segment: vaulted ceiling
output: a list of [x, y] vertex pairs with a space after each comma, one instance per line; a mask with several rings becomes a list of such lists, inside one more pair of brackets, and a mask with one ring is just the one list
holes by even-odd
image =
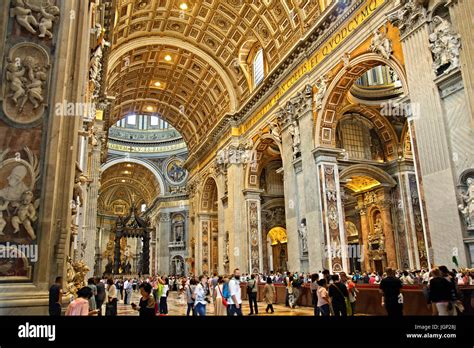
[[113, 9], [115, 14], [114, 25], [110, 34], [112, 45], [108, 60], [107, 93], [116, 97], [109, 125], [130, 113], [159, 114], [177, 129], [183, 136], [191, 152], [225, 114], [236, 112], [252, 92], [248, 79], [249, 75], [245, 62], [251, 48], [256, 46], [263, 47], [267, 72], [272, 70], [313, 25], [321, 12], [319, 4], [321, 0], [170, 0], [114, 0]]

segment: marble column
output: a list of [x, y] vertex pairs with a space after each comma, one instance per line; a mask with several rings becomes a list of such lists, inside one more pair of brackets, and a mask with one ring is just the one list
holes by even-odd
[[198, 250], [196, 266], [197, 273], [198, 275], [205, 274], [209, 275], [211, 268], [211, 257], [210, 253], [211, 245], [211, 220], [209, 215], [201, 213], [199, 216], [199, 232], [197, 242], [198, 246]]
[[[426, 208], [426, 214], [421, 215], [427, 217], [427, 227], [424, 238], [430, 247], [430, 258], [436, 264], [451, 264], [453, 249], [457, 249], [459, 253], [458, 259], [461, 265], [466, 265], [466, 258], [461, 223], [457, 206], [454, 171], [449, 145], [448, 137], [449, 133], [444, 120], [445, 114], [442, 105], [439, 89], [435, 82], [435, 75], [433, 69], [433, 59], [431, 51], [427, 48], [430, 43], [429, 39], [430, 31], [426, 11], [418, 2], [412, 8], [407, 7], [389, 15], [390, 21], [400, 29], [411, 103], [414, 111], [414, 136], [417, 146], [413, 149], [416, 155], [419, 178], [419, 184], [422, 189], [421, 200]], [[450, 231], [448, 239], [445, 231]]]
[[86, 244], [84, 255], [84, 262], [88, 265], [91, 270], [87, 276], [88, 277], [93, 274], [94, 267], [95, 241], [97, 226], [97, 206], [99, 193], [100, 183], [101, 147], [101, 142], [102, 136], [101, 136], [103, 125], [101, 121], [97, 121], [95, 124], [97, 140], [97, 144], [91, 146], [89, 158], [89, 163], [88, 174], [89, 182], [83, 232], [84, 234], [82, 239]]
[[169, 256], [169, 248], [171, 228], [171, 222], [170, 213], [167, 211], [163, 211], [159, 213], [159, 249], [157, 257], [158, 261], [157, 273], [161, 274], [169, 274], [169, 267], [170, 263]]
[[244, 195], [246, 203], [246, 222], [247, 237], [249, 241], [248, 245], [249, 265], [249, 269], [251, 273], [259, 273], [263, 272], [263, 252], [262, 237], [261, 214], [261, 203], [260, 196], [263, 190], [245, 190]]
[[[364, 268], [361, 271], [369, 272], [370, 268], [370, 262], [368, 254], [369, 250], [367, 249], [369, 248], [368, 241], [368, 237], [370, 229], [369, 222], [367, 216], [367, 208], [361, 208], [359, 209], [361, 224], [361, 240], [360, 244], [362, 249], [361, 250], [363, 257], [362, 264]], [[363, 206], [363, 195], [359, 195], [358, 198], [359, 206]]]
[[344, 212], [342, 208], [341, 191], [337, 161], [335, 156], [340, 151], [336, 149], [327, 149], [319, 148], [315, 153], [318, 171], [317, 180], [320, 186], [320, 190], [321, 194], [320, 199], [320, 215], [323, 226], [324, 236], [321, 240], [324, 241], [324, 266], [333, 272], [349, 271], [347, 240], [345, 233], [345, 223]]
[[392, 225], [391, 204], [390, 201], [390, 193], [386, 188], [381, 193], [383, 196], [383, 201], [379, 205], [383, 223], [383, 230], [385, 238], [385, 246], [387, 261], [387, 266], [397, 270], [398, 266], [396, 252], [396, 247], [393, 228]]

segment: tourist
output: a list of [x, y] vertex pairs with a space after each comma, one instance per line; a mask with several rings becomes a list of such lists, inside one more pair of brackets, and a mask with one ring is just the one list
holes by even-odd
[[102, 317], [102, 306], [104, 302], [106, 296], [106, 292], [104, 282], [102, 281], [98, 278], [96, 278], [96, 282], [95, 280], [97, 290], [95, 299], [96, 301], [96, 306], [98, 310], [98, 315]]
[[216, 316], [226, 316], [227, 314], [227, 305], [228, 307], [227, 301], [223, 296], [224, 278], [222, 277], [218, 277], [218, 281], [216, 286], [213, 291], [214, 295], [214, 299], [215, 313]]
[[323, 277], [323, 278], [318, 281], [318, 285], [317, 294], [318, 299], [317, 303], [318, 309], [318, 313], [322, 316], [329, 316], [330, 314], [330, 305], [329, 307], [330, 300], [329, 295], [327, 289], [327, 283], [326, 278]]
[[194, 292], [196, 287], [197, 281], [192, 276], [188, 283], [185, 287], [187, 306], [186, 316], [190, 316], [191, 311], [193, 316], [195, 316], [196, 315], [194, 307]]
[[95, 297], [97, 294], [97, 288], [95, 284], [95, 279], [93, 278], [89, 278], [88, 281], [88, 286], [91, 290], [92, 291], [92, 295], [89, 300], [89, 309], [92, 310], [96, 310], [97, 308], [96, 300]]
[[140, 301], [138, 306], [134, 303], [131, 304], [133, 309], [139, 311], [139, 316], [146, 317], [154, 317], [156, 314], [156, 304], [152, 295], [151, 294], [153, 289], [151, 284], [147, 283], [142, 283], [139, 288], [141, 295]]
[[314, 308], [314, 315], [317, 316], [319, 315], [319, 309], [317, 303], [318, 303], [317, 292], [318, 286], [319, 274], [317, 273], [315, 273], [311, 275], [311, 282], [310, 287], [312, 300], [312, 304]]
[[124, 303], [126, 304], [130, 304], [132, 296], [133, 288], [133, 284], [129, 278], [125, 281], [124, 285], [125, 297]]
[[60, 277], [56, 277], [55, 282], [50, 288], [49, 291], [49, 315], [52, 316], [61, 316], [61, 315], [62, 293], [63, 295], [62, 286], [63, 278], [59, 276]]
[[107, 287], [106, 292], [107, 296], [106, 311], [106, 316], [117, 316], [117, 291], [116, 287], [112, 278], [107, 279]]
[[356, 282], [353, 280], [354, 278], [350, 279], [346, 276], [344, 272], [342, 272], [341, 275], [341, 280], [347, 288], [349, 296], [349, 300], [351, 308], [351, 311], [350, 315], [353, 316], [355, 315], [355, 310], [356, 304], [357, 294], [359, 291], [356, 286]]
[[276, 295], [276, 291], [274, 286], [273, 284], [272, 277], [267, 277], [266, 284], [264, 288], [264, 298], [266, 305], [267, 303], [266, 313], [268, 313], [270, 309], [272, 314], [274, 313], [273, 303]]
[[66, 311], [66, 316], [91, 316], [97, 314], [98, 310], [90, 310], [89, 305], [89, 299], [93, 296], [92, 291], [90, 287], [83, 287], [77, 292], [77, 296], [78, 296], [75, 300], [70, 303]]
[[295, 304], [294, 300], [293, 287], [293, 281], [294, 279], [292, 275], [291, 274], [288, 278], [287, 284], [286, 287], [286, 292], [288, 300], [288, 305], [290, 308], [294, 308]]
[[343, 316], [343, 317], [347, 316], [346, 300], [348, 301], [349, 294], [347, 289], [345, 285], [341, 283], [339, 275], [335, 274], [332, 277], [333, 283], [328, 287], [329, 293], [329, 297], [331, 298], [331, 302], [333, 310], [335, 316]]
[[242, 310], [241, 306], [242, 302], [241, 298], [240, 277], [240, 270], [236, 267], [233, 274], [233, 278], [229, 282], [229, 292], [230, 298], [228, 299], [229, 309], [228, 315], [232, 316], [236, 315], [238, 316], [242, 316]]
[[196, 315], [201, 316], [205, 316], [206, 314], [206, 306], [208, 302], [207, 295], [207, 276], [203, 275], [202, 274], [199, 278], [199, 282], [196, 287], [194, 291], [194, 300], [195, 298], [194, 306], [196, 313]]
[[434, 313], [440, 316], [452, 316], [456, 315], [456, 311], [452, 301], [452, 297], [451, 292], [452, 286], [448, 280], [443, 277], [441, 271], [437, 268], [433, 268], [431, 272], [432, 278], [429, 283], [429, 301], [432, 303], [435, 310]]
[[[218, 283], [219, 278], [217, 273], [215, 272], [214, 271], [212, 279], [210, 279], [210, 288], [213, 293]], [[212, 292], [213, 297], [214, 297], [214, 295]]]
[[403, 315], [403, 296], [400, 291], [401, 291], [403, 285], [399, 278], [395, 278], [395, 271], [391, 268], [387, 268], [386, 271], [387, 276], [381, 282], [379, 286], [380, 290], [383, 293], [382, 304], [385, 308], [387, 312], [388, 316], [395, 316], [395, 317]]
[[169, 278], [167, 277], [165, 277], [164, 281], [163, 279], [164, 285], [163, 283], [163, 288], [160, 299], [159, 308], [159, 313], [162, 315], [167, 315], [168, 313], [167, 297], [168, 297], [170, 287], [169, 282]]
[[458, 294], [458, 288], [454, 278], [455, 278], [455, 275], [448, 270], [446, 266], [440, 266], [439, 269], [441, 272], [443, 277], [448, 281], [450, 285], [451, 303], [454, 307], [460, 296]]
[[256, 279], [254, 274], [252, 274], [250, 278], [251, 278], [247, 283], [247, 292], [249, 303], [250, 308], [250, 312], [249, 315], [254, 315], [252, 314], [258, 315], [258, 308], [257, 301], [258, 291], [258, 287]]
[[304, 281], [304, 276], [300, 275], [297, 274], [299, 273], [295, 273], [294, 276], [293, 283], [292, 281], [293, 293], [293, 308], [296, 308], [297, 305], [299, 305], [299, 300], [301, 292], [301, 287]]
[[401, 275], [400, 279], [404, 285], [412, 285], [414, 284], [414, 280], [413, 279], [410, 275], [408, 271], [404, 270], [406, 271], [403, 271], [402, 276]]

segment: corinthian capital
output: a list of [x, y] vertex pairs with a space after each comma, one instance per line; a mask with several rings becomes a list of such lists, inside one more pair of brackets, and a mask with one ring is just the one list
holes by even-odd
[[407, 35], [420, 24], [426, 19], [426, 10], [425, 6], [427, 1], [425, 0], [401, 0], [401, 6], [395, 11], [387, 15], [388, 20], [395, 26], [399, 28], [402, 37]]

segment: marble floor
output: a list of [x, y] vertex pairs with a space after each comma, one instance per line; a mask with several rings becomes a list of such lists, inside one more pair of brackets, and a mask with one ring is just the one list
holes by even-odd
[[[274, 314], [269, 314], [265, 313], [266, 305], [264, 302], [258, 302], [259, 316], [313, 316], [313, 309], [308, 307], [299, 307], [292, 309], [283, 305], [274, 304]], [[187, 307], [184, 299], [178, 297], [178, 293], [174, 291], [169, 293], [168, 304], [168, 315], [175, 316], [185, 316]], [[125, 305], [121, 299], [118, 305], [118, 316], [137, 316], [138, 312], [133, 310], [130, 305]], [[211, 304], [206, 307], [206, 315], [214, 315], [214, 306]], [[244, 315], [248, 315], [250, 311], [248, 302], [244, 301], [243, 306], [243, 311]], [[140, 297], [139, 293], [134, 292], [132, 296], [132, 302], [137, 303], [138, 304]]]

